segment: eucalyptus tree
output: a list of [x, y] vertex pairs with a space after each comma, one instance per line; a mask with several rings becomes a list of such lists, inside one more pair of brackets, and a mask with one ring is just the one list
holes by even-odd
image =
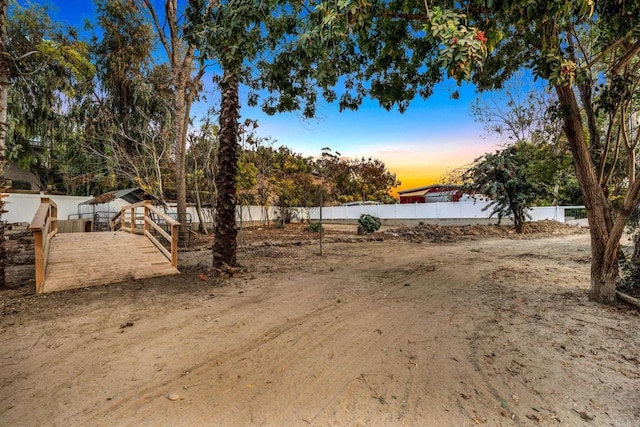
[[187, 169], [191, 172], [187, 174], [188, 187], [192, 196], [196, 202], [196, 211], [199, 218], [199, 227], [201, 232], [208, 234], [203, 208], [203, 199], [209, 203], [215, 201], [216, 195], [215, 179], [217, 162], [216, 161], [218, 149], [218, 127], [211, 122], [209, 114], [210, 110], [207, 115], [197, 128], [192, 130], [189, 134], [189, 140], [187, 154]]
[[[554, 93], [541, 88], [522, 91], [523, 77], [517, 77], [507, 84], [500, 93], [483, 94], [472, 106], [472, 114], [475, 120], [482, 123], [489, 137], [497, 138], [500, 143], [507, 145], [513, 144], [528, 145], [526, 152], [532, 157], [527, 167], [530, 171], [529, 178], [538, 183], [543, 183], [534, 203], [556, 205], [560, 204], [571, 205], [582, 205], [582, 197], [576, 197], [580, 192], [576, 179], [572, 159], [562, 127], [562, 118], [558, 111], [557, 98]], [[547, 190], [552, 187], [552, 193]]]
[[[173, 97], [173, 132], [175, 159], [175, 173], [178, 219], [182, 225], [180, 233], [183, 242], [187, 232], [186, 223], [186, 200], [187, 190], [186, 185], [187, 177], [186, 162], [187, 142], [190, 120], [190, 114], [193, 103], [200, 95], [202, 88], [201, 80], [205, 73], [205, 63], [198, 60], [198, 46], [186, 34], [186, 27], [190, 24], [183, 10], [179, 9], [177, 0], [164, 0], [163, 9], [164, 19], [155, 7], [152, 0], [128, 0], [135, 2], [138, 7], [146, 9], [150, 16], [157, 36], [165, 56], [171, 82], [170, 86]], [[203, 4], [204, 10], [208, 10], [214, 4], [213, 0], [206, 0]]]
[[[440, 8], [441, 16], [454, 15], [465, 22], [456, 31], [467, 30], [481, 45], [475, 52], [483, 55], [483, 45], [489, 55], [474, 69], [454, 58], [446, 63], [449, 69], [469, 70], [481, 89], [499, 86], [516, 68], [527, 67], [539, 78], [546, 80], [557, 94], [566, 139], [575, 162], [577, 178], [581, 186], [590, 226], [592, 254], [590, 299], [611, 304], [615, 299], [615, 291], [618, 274], [618, 250], [622, 233], [630, 214], [640, 200], [640, 181], [635, 176], [635, 144], [637, 129], [624, 129], [633, 115], [633, 103], [639, 78], [640, 28], [637, 21], [629, 18], [640, 14], [640, 2], [592, 1], [583, 0], [574, 2], [557, 0], [549, 2], [532, 2], [522, 1], [470, 4], [469, 12], [460, 8]], [[616, 207], [608, 197], [609, 179], [619, 167], [617, 155], [628, 157], [626, 164], [634, 163], [629, 167], [628, 184], [621, 195], [622, 203]], [[443, 52], [454, 47], [448, 33], [438, 29], [436, 8], [427, 13], [431, 21], [428, 27], [441, 41]], [[608, 115], [607, 119], [598, 123], [598, 113]]]
[[8, 114], [3, 136], [6, 143], [7, 157], [42, 177], [51, 168], [50, 161], [56, 157], [55, 145], [65, 143], [67, 111], [70, 100], [86, 89], [86, 83], [91, 81], [95, 69], [89, 59], [89, 50], [86, 44], [75, 39], [73, 31], [68, 31], [52, 21], [47, 14], [46, 8], [36, 5], [24, 7], [14, 3], [9, 10], [10, 14], [5, 28], [8, 42], [3, 53], [3, 59], [6, 63], [6, 76], [9, 84], [4, 111]]
[[88, 155], [100, 159], [102, 174], [115, 174], [121, 182], [139, 186], [160, 199], [164, 199], [164, 182], [171, 166], [173, 113], [171, 105], [171, 82], [167, 75], [167, 66], [153, 64], [154, 38], [153, 29], [146, 16], [131, 2], [104, 0], [97, 3], [97, 17], [101, 35], [93, 39], [93, 52], [97, 69], [96, 89], [73, 107], [74, 117], [83, 132], [83, 147]]
[[[140, 172], [139, 180], [147, 181], [148, 189], [163, 199], [163, 180], [169, 181], [168, 168], [173, 171], [173, 183], [176, 189], [178, 220], [184, 225], [180, 228], [181, 240], [185, 240], [186, 226], [187, 171], [186, 160], [188, 132], [191, 121], [191, 107], [200, 96], [203, 89], [201, 79], [205, 72], [204, 64], [196, 63], [198, 48], [185, 37], [184, 27], [187, 23], [183, 14], [184, 2], [181, 6], [177, 0], [164, 0], [160, 2], [149, 0], [97, 0], [98, 13], [103, 16], [99, 23], [102, 28], [97, 59], [103, 67], [102, 81], [108, 89], [110, 98], [122, 107], [104, 113], [114, 113], [112, 133], [121, 142], [104, 151], [112, 155], [119, 152], [123, 154], [112, 168], [118, 168], [126, 177], [133, 178]], [[134, 168], [136, 162], [148, 162], [146, 169], [138, 171]], [[136, 161], [127, 161], [125, 155], [129, 152], [137, 156]], [[101, 148], [98, 142], [95, 153]]]
[[[73, 34], [67, 34], [50, 20], [44, 7], [36, 5], [26, 7], [4, 0], [0, 0], [0, 176], [4, 185], [4, 166], [6, 154], [29, 167], [40, 161], [31, 151], [33, 142], [50, 147], [57, 141], [64, 139], [63, 130], [65, 100], [74, 96], [84, 82], [91, 79], [94, 70], [88, 58], [88, 50], [85, 44], [77, 41]], [[0, 220], [0, 286], [4, 285], [5, 276], [4, 267], [5, 256], [4, 247], [4, 222]], [[0, 215], [3, 208], [0, 201]]]

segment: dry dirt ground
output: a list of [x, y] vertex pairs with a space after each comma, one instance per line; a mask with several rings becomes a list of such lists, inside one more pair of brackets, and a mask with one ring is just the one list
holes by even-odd
[[[191, 250], [180, 253], [182, 275], [36, 296], [26, 287], [0, 292], [0, 426], [393, 426], [582, 426], [640, 426], [640, 317], [637, 310], [623, 305], [610, 307], [593, 304], [586, 299], [590, 253], [588, 233], [544, 223], [523, 238], [492, 227], [456, 227], [446, 232], [430, 226], [375, 233], [371, 238], [355, 236], [353, 225], [328, 229], [320, 257], [316, 235], [295, 227], [284, 230], [257, 230], [243, 233], [240, 257], [243, 270], [227, 279], [205, 267], [210, 263], [210, 250]], [[193, 243], [205, 247], [204, 238]]]

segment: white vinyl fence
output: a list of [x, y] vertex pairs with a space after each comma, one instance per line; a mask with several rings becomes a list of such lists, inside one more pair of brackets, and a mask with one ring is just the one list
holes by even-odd
[[62, 196], [58, 195], [23, 194], [13, 193], [9, 193], [9, 196], [5, 199], [5, 209], [7, 212], [2, 215], [3, 220], [9, 223], [14, 223], [23, 222], [30, 223], [32, 220], [39, 206], [42, 197], [48, 197], [56, 203], [58, 208], [58, 218], [65, 220], [71, 215], [78, 215], [80, 203], [92, 199], [92, 197]]
[[[425, 203], [384, 205], [366, 205], [326, 207], [322, 208], [323, 221], [340, 220], [356, 220], [363, 214], [369, 214], [382, 219], [391, 220], [452, 219], [490, 219], [491, 209], [485, 209], [488, 203], [479, 201], [474, 202]], [[564, 207], [558, 206], [550, 207], [535, 207], [529, 210], [532, 221], [547, 220], [565, 221]], [[318, 220], [320, 216], [320, 208], [310, 208], [310, 216], [311, 220]]]
[[[363, 214], [369, 214], [387, 220], [488, 220], [491, 209], [485, 209], [487, 202], [471, 202], [408, 204], [339, 206], [322, 208], [322, 221], [355, 221]], [[2, 218], [9, 223], [23, 222], [30, 223], [40, 203], [40, 197], [50, 197], [58, 206], [58, 216], [60, 220], [82, 217], [89, 218], [99, 211], [104, 215], [117, 212], [126, 202], [122, 200], [116, 200], [107, 204], [92, 206], [80, 204], [91, 198], [85, 197], [12, 193], [5, 199], [7, 211]], [[237, 206], [237, 220], [246, 225], [256, 225], [281, 218], [278, 207], [248, 206]], [[552, 207], [535, 207], [529, 210], [532, 221], [549, 220], [565, 222], [565, 211], [585, 208], [581, 206], [554, 206]], [[294, 220], [303, 221], [317, 221], [320, 217], [320, 208], [295, 208]], [[213, 222], [213, 209], [204, 209], [204, 220], [209, 223]], [[199, 219], [194, 207], [188, 209], [188, 214], [193, 223], [198, 223]], [[169, 206], [166, 211], [171, 215], [176, 216], [176, 206]]]

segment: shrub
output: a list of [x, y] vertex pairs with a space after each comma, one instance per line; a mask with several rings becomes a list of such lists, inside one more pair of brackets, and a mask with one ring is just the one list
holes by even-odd
[[318, 232], [322, 231], [323, 228], [321, 223], [317, 222], [315, 223], [311, 223], [307, 228], [308, 231], [313, 232]]
[[381, 220], [377, 217], [367, 214], [363, 214], [358, 220], [358, 224], [364, 232], [369, 234], [374, 232], [378, 230], [381, 226]]

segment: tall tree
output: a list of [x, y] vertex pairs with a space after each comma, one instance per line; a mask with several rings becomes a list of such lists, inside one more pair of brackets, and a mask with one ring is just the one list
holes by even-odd
[[[10, 85], [8, 49], [8, 33], [7, 29], [8, 19], [8, 0], [0, 0], [0, 193], [4, 193], [5, 189], [5, 177], [4, 173], [6, 145], [6, 139], [8, 124], [7, 120], [8, 98], [9, 85]], [[5, 237], [5, 223], [2, 217], [4, 210], [3, 196], [0, 196], [0, 287], [5, 287], [5, 264], [6, 260]]]
[[98, 23], [101, 31], [94, 41], [94, 52], [97, 68], [96, 89], [80, 103], [74, 106], [74, 116], [81, 131], [84, 151], [98, 159], [102, 174], [114, 173], [123, 183], [138, 186], [164, 201], [164, 181], [171, 164], [173, 113], [172, 109], [171, 82], [167, 75], [167, 66], [155, 66], [151, 57], [154, 47], [154, 36], [152, 26], [134, 2], [126, 1], [103, 0], [97, 3]]
[[237, 231], [235, 218], [236, 214], [236, 179], [238, 172], [239, 146], [238, 141], [239, 131], [239, 86], [238, 71], [232, 67], [226, 67], [223, 72], [223, 76], [220, 84], [221, 95], [220, 129], [218, 157], [219, 161], [215, 182], [217, 191], [216, 208], [216, 219], [214, 231], [213, 260], [213, 267], [221, 267], [225, 265], [237, 266]]
[[486, 93], [472, 105], [472, 113], [476, 121], [482, 122], [489, 137], [496, 138], [505, 145], [517, 143], [520, 147], [519, 154], [525, 153], [530, 157], [527, 166], [529, 179], [536, 183], [536, 197], [533, 202], [537, 205], [582, 205], [582, 200], [576, 178], [572, 159], [562, 127], [562, 118], [559, 114], [557, 100], [553, 93], [542, 90], [530, 90], [525, 93], [521, 88], [524, 82], [522, 78], [517, 78], [513, 81], [508, 83], [500, 93]]
[[[79, 86], [85, 81], [91, 79], [94, 69], [89, 61], [87, 47], [84, 43], [78, 42], [72, 34], [67, 34], [50, 20], [44, 7], [36, 5], [24, 8], [19, 4], [12, 4], [10, 9], [8, 0], [0, 0], [0, 174], [2, 185], [4, 185], [4, 166], [7, 149], [17, 157], [22, 156], [21, 148], [28, 148], [34, 140], [44, 144], [50, 144], [56, 137], [59, 128], [63, 128], [64, 118], [62, 111], [65, 100], [74, 96]], [[5, 276], [4, 267], [4, 222], [0, 219], [0, 286], [4, 285]], [[0, 199], [0, 212], [2, 208]]]
[[58, 148], [66, 144], [66, 128], [67, 112], [70, 101], [83, 91], [93, 75], [94, 67], [89, 61], [87, 45], [76, 40], [73, 30], [67, 31], [58, 24], [53, 22], [47, 14], [46, 8], [34, 5], [27, 8], [14, 3], [11, 7], [7, 30], [9, 42], [7, 56], [9, 63], [10, 87], [8, 92], [9, 102], [7, 113], [9, 118], [7, 132], [7, 158], [30, 170], [40, 177], [42, 190], [52, 186], [60, 179], [57, 164]]
[[[314, 80], [330, 98], [339, 74], [346, 72], [346, 90], [340, 100], [343, 108], [357, 107], [363, 96], [376, 97], [385, 108], [396, 105], [403, 110], [415, 96], [430, 96], [434, 83], [448, 76], [458, 80], [471, 80], [482, 90], [501, 87], [517, 70], [528, 69], [538, 78], [546, 81], [557, 94], [565, 135], [576, 166], [576, 175], [581, 187], [590, 225], [592, 253], [590, 299], [604, 303], [613, 303], [618, 275], [617, 254], [623, 229], [632, 210], [640, 201], [640, 182], [635, 173], [635, 165], [628, 160], [629, 180], [618, 210], [608, 199], [608, 179], [619, 165], [618, 158], [623, 153], [629, 159], [634, 159], [637, 146], [628, 142], [635, 141], [636, 129], [623, 128], [636, 111], [631, 101], [637, 92], [640, 44], [637, 20], [632, 19], [640, 13], [640, 2], [569, 0], [538, 1], [534, 0], [492, 1], [397, 1], [347, 2], [340, 0], [323, 0], [313, 6], [309, 15], [306, 37], [297, 38], [289, 52], [272, 61], [274, 74], [291, 62], [302, 72], [287, 75], [291, 82], [279, 84], [279, 88], [293, 94], [302, 103], [308, 101], [294, 90]], [[603, 132], [596, 119], [600, 105], [608, 95], [619, 108], [611, 110]], [[323, 64], [328, 57], [334, 68], [318, 66], [310, 70], [308, 63], [316, 51], [323, 51]], [[628, 137], [615, 138], [622, 133]]]
[[[288, 33], [287, 20], [288, 16], [287, 7], [298, 11], [301, 5], [279, 4], [275, 2], [262, 2], [251, 0], [231, 0], [213, 3], [202, 0], [190, 0], [187, 12], [189, 25], [187, 29], [191, 43], [198, 46], [203, 55], [202, 60], [217, 61], [223, 76], [218, 79], [221, 91], [220, 138], [216, 184], [217, 189], [216, 222], [214, 233], [213, 265], [217, 267], [224, 265], [236, 265], [237, 231], [235, 219], [236, 201], [236, 179], [238, 170], [239, 134], [239, 126], [238, 122], [240, 106], [239, 91], [240, 84], [245, 84], [252, 88], [259, 84], [259, 78], [251, 73], [256, 70], [255, 63], [259, 56], [267, 50], [274, 51], [284, 39], [284, 35]], [[255, 93], [249, 97], [249, 103], [255, 103]]]
[[[195, 68], [197, 45], [185, 35], [185, 28], [189, 23], [178, 8], [178, 0], [164, 0], [164, 20], [161, 20], [151, 0], [134, 0], [142, 3], [150, 15], [157, 35], [166, 56], [172, 82], [173, 104], [173, 132], [175, 156], [175, 173], [177, 200], [178, 220], [182, 225], [180, 230], [181, 240], [186, 242], [186, 234], [188, 230], [186, 226], [186, 199], [187, 193], [186, 182], [187, 178], [186, 163], [187, 139], [191, 107], [201, 91], [201, 80], [205, 72], [203, 61], [197, 71]], [[202, 4], [204, 11], [210, 9], [212, 2], [208, 0]]]

